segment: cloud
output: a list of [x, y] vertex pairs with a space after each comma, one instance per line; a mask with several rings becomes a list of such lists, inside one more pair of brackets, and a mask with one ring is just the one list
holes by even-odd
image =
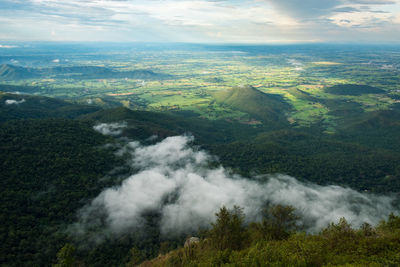
[[[167, 236], [192, 233], [200, 228], [207, 227], [215, 220], [215, 212], [224, 205], [231, 208], [235, 205], [242, 206], [248, 221], [260, 220], [260, 212], [266, 203], [291, 205], [295, 207], [302, 218], [307, 231], [315, 232], [326, 226], [331, 222], [336, 222], [343, 216], [356, 227], [365, 222], [376, 224], [395, 210], [391, 197], [360, 193], [351, 189], [337, 186], [322, 186], [298, 181], [294, 178], [286, 175], [274, 175], [254, 177], [250, 179], [239, 176], [222, 167], [213, 168], [209, 167], [214, 158], [205, 152], [192, 147], [193, 138], [189, 136], [174, 136], [153, 145], [144, 146], [137, 142], [130, 142], [118, 152], [130, 156], [129, 164], [136, 172], [124, 180], [120, 186], [106, 189], [80, 211], [80, 219], [72, 228], [74, 233], [84, 234], [94, 225], [101, 228], [104, 234], [119, 235], [132, 231], [140, 231], [146, 220], [146, 215], [150, 212], [159, 214], [161, 235]], [[101, 233], [96, 233], [96, 238], [101, 241]]]
[[280, 12], [287, 14], [301, 20], [306, 19], [321, 18], [319, 17], [328, 16], [333, 13], [347, 13], [368, 11], [369, 12], [383, 12], [385, 11], [378, 10], [372, 11], [371, 6], [393, 5], [397, 3], [396, 1], [386, 0], [266, 0]]
[[16, 48], [19, 46], [11, 45], [0, 45], [0, 48], [8, 48], [8, 49], [12, 48]]
[[25, 99], [19, 100], [20, 101], [16, 100], [13, 100], [9, 99], [11, 100], [6, 100], [5, 103], [7, 105], [18, 105], [23, 103], [26, 102]]
[[[76, 0], [65, 1], [47, 0], [5, 0], [0, 2], [0, 23], [8, 26], [0, 29], [0, 39], [5, 40], [99, 41], [145, 41], [195, 42], [199, 43], [216, 42], [243, 43], [283, 43], [325, 41], [337, 40], [341, 41], [352, 40], [360, 31], [360, 27], [353, 27], [359, 22], [354, 22], [352, 27], [331, 21], [329, 17], [339, 14], [347, 14], [360, 13], [368, 16], [372, 13], [386, 12], [390, 14], [399, 9], [398, 1], [384, 0], [248, 0], [241, 1], [231, 0], [218, 1], [208, 0], [166, 0], [162, 1], [150, 0], [137, 0], [123, 1], [103, 0], [99, 1], [91, 0], [84, 1]], [[392, 20], [385, 24], [373, 24], [385, 33], [383, 34], [369, 32], [365, 40], [394, 40]]]
[[116, 136], [121, 134], [123, 129], [127, 127], [127, 124], [124, 122], [120, 123], [104, 123], [98, 124], [93, 127], [94, 130], [104, 135], [107, 135]]
[[365, 11], [366, 12], [346, 13], [348, 14], [343, 13], [339, 13], [332, 16], [330, 18], [333, 23], [339, 26], [346, 27], [354, 27], [374, 29], [379, 29], [385, 26], [384, 23], [389, 24], [392, 18], [392, 14], [383, 12]]
[[397, 1], [389, 0], [348, 0], [347, 2], [356, 4], [371, 5], [392, 5], [397, 3]]
[[297, 18], [312, 18], [331, 13], [332, 9], [343, 3], [339, 0], [266, 0], [272, 5], [282, 13], [286, 13]]

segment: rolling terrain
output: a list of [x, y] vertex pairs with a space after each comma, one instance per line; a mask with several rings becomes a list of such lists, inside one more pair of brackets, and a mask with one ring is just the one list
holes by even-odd
[[[188, 48], [183, 45], [180, 50], [141, 50], [104, 54], [95, 52], [82, 55], [71, 52], [61, 56], [42, 54], [16, 57], [0, 51], [0, 169], [1, 177], [0, 202], [2, 206], [0, 261], [6, 266], [49, 266], [67, 259], [81, 266], [132, 266], [144, 262], [144, 266], [230, 265], [251, 266], [267, 260], [282, 265], [316, 266], [354, 264], [397, 265], [399, 237], [398, 201], [395, 196], [400, 192], [400, 103], [398, 65], [400, 58], [394, 53], [366, 48], [350, 54], [346, 47], [333, 47], [327, 52], [306, 47], [221, 46], [195, 46]], [[358, 216], [372, 216], [359, 207], [379, 205], [378, 210], [385, 210], [382, 223], [352, 225], [336, 217], [319, 228], [320, 232], [306, 232], [302, 227], [276, 228], [271, 210], [255, 219], [251, 212], [243, 214], [232, 206], [225, 210], [224, 217], [237, 232], [230, 241], [223, 239], [229, 229], [218, 228], [218, 217], [203, 225], [214, 214], [203, 211], [224, 198], [228, 204], [235, 204], [235, 200], [244, 199], [261, 211], [264, 207], [255, 205], [256, 196], [267, 196], [291, 186], [269, 191], [259, 191], [271, 181], [271, 175], [275, 177], [292, 176], [304, 189], [283, 194], [282, 202], [309, 194], [314, 201], [324, 195], [322, 208], [310, 207], [312, 211], [339, 205], [329, 216], [343, 213], [349, 201], [349, 221]], [[162, 227], [170, 217], [178, 219], [169, 227], [201, 225], [207, 228], [166, 234]], [[120, 234], [118, 228], [109, 228], [116, 213], [129, 227]], [[200, 236], [200, 244], [189, 249], [181, 248], [188, 235]], [[303, 212], [309, 206], [304, 206], [297, 211], [281, 206], [286, 216]], [[142, 186], [151, 198], [140, 199]], [[100, 209], [110, 199], [121, 200]], [[183, 216], [186, 211], [191, 215], [189, 224]], [[311, 221], [307, 217], [302, 219], [301, 227]], [[196, 185], [186, 194], [186, 187], [192, 183]], [[129, 225], [138, 218], [140, 227]], [[119, 203], [131, 203], [126, 210]], [[342, 192], [349, 194], [349, 198], [341, 199]], [[267, 197], [266, 208], [273, 207]], [[128, 199], [117, 198], [126, 193]], [[389, 208], [396, 213], [389, 216]], [[135, 216], [127, 216], [133, 209]]]
[[214, 94], [216, 101], [220, 103], [250, 114], [253, 117], [264, 122], [266, 125], [274, 127], [287, 123], [287, 119], [285, 114], [289, 113], [290, 109], [290, 105], [282, 99], [282, 97], [278, 95], [274, 95], [266, 94], [258, 90], [251, 86], [243, 86], [241, 87], [237, 87], [224, 91], [219, 91]]
[[[298, 129], [287, 125], [285, 129], [271, 129], [268, 125], [255, 127], [237, 122], [211, 121], [198, 117], [187, 117], [187, 113], [171, 112], [158, 113], [143, 111], [135, 111], [125, 108], [104, 109], [94, 106], [86, 106], [49, 98], [29, 95], [2, 93], [0, 103], [0, 137], [2, 141], [2, 187], [3, 218], [8, 218], [1, 232], [6, 235], [1, 249], [2, 261], [11, 266], [18, 266], [23, 263], [43, 265], [55, 261], [55, 253], [67, 242], [74, 242], [65, 230], [74, 220], [76, 210], [104, 188], [119, 183], [129, 169], [123, 167], [123, 159], [116, 157], [111, 150], [100, 148], [106, 144], [119, 143], [118, 139], [101, 136], [93, 130], [92, 126], [101, 123], [123, 122], [127, 125], [120, 134], [126, 138], [145, 141], [151, 136], [157, 136], [156, 140], [187, 133], [193, 134], [197, 143], [218, 157], [220, 163], [244, 175], [259, 173], [286, 173], [305, 181], [311, 181], [323, 185], [335, 184], [373, 192], [400, 192], [400, 170], [397, 164], [400, 160], [399, 145], [397, 140], [398, 126], [398, 111], [392, 111], [364, 113], [352, 122], [348, 120], [337, 128], [341, 129], [336, 135], [325, 135], [321, 129]], [[145, 258], [152, 257], [160, 249], [157, 232], [149, 225], [154, 234], [145, 238], [131, 235], [119, 240], [111, 239], [109, 243], [94, 247], [89, 253], [84, 249], [78, 252], [78, 258], [91, 265], [114, 264], [129, 261], [129, 250], [134, 243]], [[237, 107], [245, 100], [257, 99], [255, 107], [260, 104], [260, 98], [267, 97], [268, 104], [261, 106], [262, 110], [274, 110], [274, 106], [268, 108], [269, 103], [281, 105], [279, 101], [259, 93], [251, 88], [246, 88], [259, 97], [249, 99], [249, 94], [233, 93], [220, 98]], [[168, 241], [172, 248], [181, 242], [179, 238]], [[269, 113], [271, 117], [264, 119], [273, 121], [277, 114]], [[118, 165], [122, 167], [116, 172], [111, 169]], [[114, 256], [103, 257], [103, 253]], [[359, 138], [363, 133], [366, 138]]]
[[93, 66], [82, 66], [62, 67], [40, 68], [24, 68], [24, 67], [2, 64], [0, 67], [0, 80], [19, 80], [36, 78], [41, 79], [58, 78], [87, 79], [145, 79], [143, 80], [152, 79], [163, 79], [171, 77], [163, 74], [156, 73], [150, 70], [117, 71], [105, 67]]

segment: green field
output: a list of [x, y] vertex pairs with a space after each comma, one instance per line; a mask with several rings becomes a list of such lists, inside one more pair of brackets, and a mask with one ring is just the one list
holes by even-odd
[[[162, 111], [169, 110], [190, 110], [205, 118], [214, 120], [221, 119], [249, 122], [258, 119], [235, 108], [215, 102], [213, 93], [242, 85], [251, 86], [265, 93], [281, 95], [291, 107], [287, 114], [287, 121], [296, 127], [305, 127], [322, 122], [328, 132], [335, 131], [336, 120], [340, 117], [329, 102], [339, 100], [345, 103], [358, 103], [363, 111], [388, 110], [397, 101], [395, 97], [400, 95], [399, 89], [400, 75], [398, 70], [383, 67], [389, 63], [394, 64], [400, 61], [400, 54], [390, 53], [389, 62], [378, 62], [376, 54], [368, 50], [350, 56], [346, 53], [337, 53], [334, 57], [329, 53], [322, 52], [311, 55], [292, 52], [292, 54], [270, 54], [267, 47], [265, 52], [261, 53], [226, 51], [158, 51], [145, 51], [120, 55], [124, 60], [100, 60], [96, 58], [89, 60], [75, 60], [74, 64], [81, 66], [94, 66], [103, 67], [118, 73], [128, 73], [138, 70], [154, 71], [157, 75], [142, 79], [132, 77], [118, 78], [91, 78], [94, 74], [77, 73], [82, 76], [79, 80], [70, 75], [55, 75], [54, 71], [33, 79], [31, 72], [27, 79], [11, 80], [3, 79], [2, 84], [21, 86], [25, 88], [33, 88], [31, 92], [36, 95], [57, 97], [80, 103], [93, 103], [107, 107], [120, 105], [136, 110]], [[362, 87], [357, 94], [336, 94], [328, 90], [333, 86], [346, 86], [348, 83], [350, 87], [357, 85], [367, 85], [364, 94]], [[377, 88], [381, 93], [369, 93], [368, 88]], [[381, 56], [387, 56], [388, 52], [383, 51]], [[94, 76], [101, 77], [101, 73]]]

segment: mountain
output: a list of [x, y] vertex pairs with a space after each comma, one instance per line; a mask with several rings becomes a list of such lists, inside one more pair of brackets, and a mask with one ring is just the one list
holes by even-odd
[[[320, 132], [294, 128], [272, 130], [263, 126], [257, 127], [224, 121], [211, 121], [185, 113], [167, 113], [136, 111], [121, 107], [110, 109], [75, 104], [57, 99], [27, 95], [0, 93], [0, 203], [2, 212], [0, 217], [4, 223], [0, 225], [0, 232], [4, 238], [0, 245], [0, 261], [6, 266], [48, 266], [57, 261], [57, 252], [71, 242], [77, 248], [76, 257], [84, 266], [121, 266], [138, 256], [142, 260], [155, 257], [164, 250], [183, 244], [180, 239], [163, 240], [159, 232], [159, 213], [148, 213], [149, 225], [143, 232], [133, 231], [95, 246], [89, 245], [85, 235], [80, 240], [72, 239], [66, 232], [77, 219], [77, 211], [88, 203], [104, 189], [120, 184], [122, 180], [135, 172], [124, 164], [126, 158], [116, 157], [115, 151], [121, 144], [122, 140], [139, 140], [150, 143], [156, 140], [144, 141], [155, 134], [161, 139], [168, 136], [192, 133], [195, 137], [195, 144], [219, 158], [219, 162], [209, 163], [215, 166], [221, 164], [249, 177], [264, 173], [283, 173], [320, 184], [333, 184], [349, 186], [362, 191], [367, 190], [373, 192], [400, 192], [399, 149], [391, 150], [360, 143], [368, 141], [369, 137], [356, 139], [372, 129], [390, 127], [392, 135], [377, 134], [374, 138], [397, 138], [399, 111], [388, 111], [376, 113], [364, 113], [344, 127], [338, 134], [327, 135]], [[280, 106], [287, 107], [279, 98], [261, 93], [253, 88], [242, 90], [233, 90], [220, 97], [233, 105], [244, 105], [244, 99], [250, 99], [272, 117], [274, 108], [268, 109], [259, 103], [268, 103], [276, 108]], [[97, 133], [93, 128], [96, 123], [126, 122], [127, 126], [122, 133], [122, 138], [114, 138]], [[219, 253], [214, 254], [225, 258], [224, 254]], [[387, 139], [393, 144], [395, 139]], [[261, 179], [266, 176], [256, 176]]]
[[379, 88], [374, 87], [366, 85], [348, 84], [341, 84], [339, 85], [335, 85], [331, 87], [326, 88], [325, 91], [326, 92], [331, 94], [340, 95], [359, 96], [363, 94], [381, 94], [385, 93], [385, 91]]
[[146, 70], [142, 69], [129, 71], [115, 71], [109, 68], [96, 66], [73, 66], [71, 67], [62, 67], [46, 68], [41, 70], [42, 76], [48, 76], [65, 77], [81, 79], [102, 79], [113, 78], [118, 79], [118, 78], [141, 79], [165, 79], [171, 76], [154, 72], [150, 70]]
[[0, 92], [0, 123], [11, 120], [20, 119], [47, 118], [74, 118], [81, 115], [94, 112], [100, 110], [99, 107], [87, 105], [79, 105], [52, 98], [28, 95], [4, 93]]
[[0, 80], [15, 80], [26, 79], [35, 78], [39, 76], [38, 72], [36, 70], [12, 65], [5, 64], [1, 64], [3, 65], [0, 65]]
[[136, 139], [145, 139], [153, 135], [156, 135], [161, 138], [173, 135], [186, 134], [192, 134], [199, 143], [207, 144], [232, 142], [237, 139], [245, 139], [259, 132], [262, 129], [257, 129], [248, 125], [244, 125], [239, 123], [232, 123], [220, 120], [212, 121], [197, 117], [187, 117], [187, 114], [178, 112], [172, 113], [166, 113], [130, 110], [124, 107], [100, 110], [96, 112], [80, 116], [79, 120], [86, 120], [109, 123], [113, 122], [124, 121], [133, 126], [128, 128], [124, 132], [128, 137]]
[[223, 91], [219, 91], [213, 94], [214, 97], [218, 103], [224, 104], [249, 114], [257, 119], [261, 120], [268, 126], [273, 126], [285, 125], [287, 122], [285, 114], [290, 110], [290, 106], [283, 100], [281, 96], [270, 94], [266, 94], [258, 90], [251, 86], [242, 86], [240, 87], [235, 87], [231, 89]]
[[166, 74], [153, 72], [152, 70], [141, 69], [129, 71], [116, 71], [109, 68], [97, 66], [75, 66], [63, 67], [41, 68], [34, 69], [32, 68], [26, 68], [18, 66], [4, 64], [0, 66], [0, 80], [16, 80], [36, 78], [62, 78], [85, 79], [119, 79], [123, 78], [148, 80], [157, 79], [165, 79], [173, 77]]
[[398, 137], [400, 130], [400, 110], [397, 110], [384, 110], [360, 113], [344, 119], [338, 125], [338, 138], [352, 142], [356, 142], [375, 148], [382, 148], [394, 151], [400, 151], [400, 140]]

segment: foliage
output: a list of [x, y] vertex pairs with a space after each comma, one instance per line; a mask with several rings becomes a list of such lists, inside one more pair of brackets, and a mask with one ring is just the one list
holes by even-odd
[[374, 87], [366, 85], [348, 84], [342, 84], [338, 85], [335, 85], [326, 89], [325, 91], [332, 94], [358, 96], [364, 94], [380, 94], [385, 93], [385, 91], [381, 89]]
[[246, 237], [246, 233], [244, 230], [244, 215], [241, 209], [235, 206], [233, 210], [229, 210], [225, 207], [222, 207], [218, 213], [216, 213], [216, 222], [212, 224], [212, 227], [209, 231], [209, 236], [211, 244], [218, 250], [236, 250], [241, 249], [245, 241]]
[[60, 250], [57, 254], [57, 263], [52, 266], [55, 267], [73, 267], [77, 265], [77, 262], [75, 258], [74, 257], [75, 251], [76, 253], [76, 248], [71, 245], [72, 244], [67, 243], [64, 247], [60, 249]]
[[102, 179], [110, 170], [121, 163], [114, 156], [111, 151], [101, 148], [104, 144], [113, 141], [93, 131], [91, 124], [61, 119], [48, 119], [46, 120], [27, 120], [11, 121], [0, 125], [0, 168], [1, 178], [0, 183], [1, 227], [0, 262], [6, 266], [42, 266], [49, 265], [55, 258], [57, 251], [68, 241], [65, 231], [67, 226], [76, 220], [75, 214], [86, 202], [100, 193], [103, 188], [113, 185], [114, 181]]
[[298, 227], [297, 224], [297, 220], [300, 218], [294, 213], [295, 209], [291, 206], [286, 206], [278, 204], [279, 205], [273, 205], [268, 208], [264, 208], [263, 217], [261, 224], [254, 224], [253, 227], [260, 231], [264, 239], [269, 240], [280, 240], [288, 238]]
[[[400, 221], [400, 217], [391, 215], [389, 219], [376, 229], [365, 225], [358, 229], [353, 229], [349, 223], [343, 218], [336, 224], [332, 223], [318, 234], [307, 234], [300, 232], [291, 232], [286, 239], [272, 239], [259, 235], [251, 235], [251, 241], [240, 250], [220, 249], [212, 246], [207, 238], [202, 240], [193, 250], [192, 254], [185, 254], [183, 249], [176, 250], [150, 261], [145, 262], [140, 266], [241, 266], [245, 267], [254, 266], [396, 266], [400, 264], [400, 258], [398, 252], [400, 248], [400, 227], [395, 222]], [[279, 213], [288, 214], [293, 212], [293, 208], [281, 206], [270, 209], [271, 212], [279, 211]], [[252, 230], [256, 222], [242, 229], [243, 233]], [[221, 209], [217, 216], [226, 215], [226, 210]], [[382, 234], [370, 234], [380, 230]], [[262, 223], [258, 223], [261, 228]], [[387, 224], [391, 225], [388, 229]]]
[[285, 113], [289, 112], [290, 106], [278, 95], [266, 94], [250, 86], [244, 86], [242, 87], [236, 87], [226, 91], [217, 91], [214, 95], [217, 101], [235, 108], [250, 114], [256, 118], [262, 120], [267, 125], [272, 128], [275, 127], [285, 125], [286, 122]]

